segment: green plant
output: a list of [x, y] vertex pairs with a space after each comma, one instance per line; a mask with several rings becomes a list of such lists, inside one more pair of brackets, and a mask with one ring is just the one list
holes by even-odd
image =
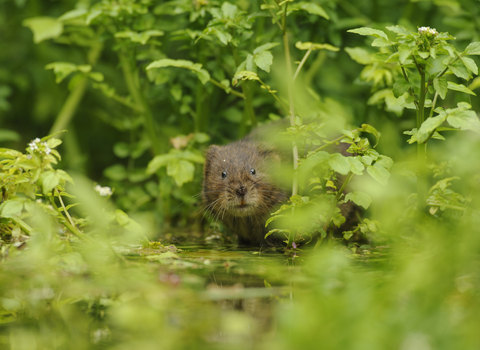
[[[370, 45], [380, 48], [380, 52], [374, 55], [357, 48], [348, 51], [353, 59], [367, 65], [362, 74], [364, 79], [373, 80], [375, 88], [384, 82], [393, 87], [378, 91], [376, 95], [381, 95], [388, 105], [416, 109], [416, 128], [404, 133], [411, 136], [409, 143], [417, 143], [417, 208], [422, 211], [427, 203], [427, 193], [429, 186], [427, 180], [427, 159], [426, 152], [427, 144], [431, 138], [442, 140], [446, 139], [438, 132], [454, 130], [472, 130], [480, 135], [480, 123], [475, 112], [470, 110], [471, 105], [465, 102], [459, 102], [456, 108], [437, 107], [439, 97], [444, 101], [449, 90], [458, 91], [472, 96], [476, 94], [464, 85], [447, 80], [448, 75], [467, 80], [478, 74], [478, 68], [474, 60], [467, 56], [480, 55], [480, 42], [473, 42], [460, 52], [448, 41], [456, 39], [447, 33], [438, 33], [434, 28], [420, 27], [416, 32], [409, 30], [402, 26], [389, 26], [388, 30], [397, 36], [392, 40], [386, 33], [380, 30], [364, 27], [348, 31], [360, 35], [376, 37]], [[386, 96], [390, 96], [390, 103]], [[430, 111], [427, 117], [428, 107]], [[450, 126], [444, 126], [446, 122]]]

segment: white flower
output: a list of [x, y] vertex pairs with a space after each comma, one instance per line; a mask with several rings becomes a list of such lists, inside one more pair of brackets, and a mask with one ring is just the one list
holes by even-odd
[[421, 27], [417, 29], [420, 34], [428, 34], [432, 36], [434, 36], [438, 34], [438, 33], [435, 28], [425, 27]]
[[112, 191], [110, 187], [106, 186], [107, 187], [101, 187], [100, 185], [96, 185], [95, 188], [95, 189], [100, 195], [101, 196], [110, 196], [112, 195]]
[[38, 146], [33, 140], [32, 142], [28, 144], [32, 151], [38, 150]]
[[41, 140], [38, 138], [36, 138], [32, 141], [35, 143], [39, 143]]
[[48, 142], [44, 142], [41, 144], [43, 144], [45, 148], [45, 152], [47, 155], [51, 153], [51, 150], [47, 143]]

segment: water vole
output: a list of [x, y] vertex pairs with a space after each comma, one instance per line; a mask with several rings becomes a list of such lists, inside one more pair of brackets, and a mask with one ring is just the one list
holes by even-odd
[[[214, 220], [222, 222], [229, 231], [237, 235], [240, 244], [255, 246], [282, 246], [286, 237], [273, 235], [263, 238], [269, 229], [265, 228], [265, 223], [272, 212], [290, 197], [291, 185], [291, 177], [286, 174], [292, 165], [291, 143], [282, 136], [279, 131], [281, 124], [275, 124], [267, 128], [263, 127], [257, 129], [243, 139], [223, 146], [212, 145], [206, 152], [202, 196], [206, 210], [210, 211]], [[333, 232], [337, 236], [342, 237], [342, 232], [351, 229], [358, 221], [357, 213], [360, 209], [350, 201], [340, 206], [340, 212], [346, 218], [346, 222]], [[352, 156], [346, 151], [348, 146], [344, 144], [331, 148], [332, 152], [339, 151], [346, 156]], [[345, 177], [337, 176], [339, 189]], [[352, 239], [358, 241], [359, 236]]]
[[240, 244], [253, 245], [257, 246], [282, 244], [282, 240], [270, 235], [267, 239], [263, 238], [268, 231], [265, 227], [265, 223], [270, 214], [277, 205], [287, 200], [288, 194], [275, 179], [273, 174], [280, 169], [281, 157], [278, 152], [262, 143], [250, 137], [222, 146], [211, 146], [206, 153], [206, 161], [204, 166], [203, 201], [215, 220], [219, 220], [224, 223], [228, 230], [234, 233], [238, 236]]

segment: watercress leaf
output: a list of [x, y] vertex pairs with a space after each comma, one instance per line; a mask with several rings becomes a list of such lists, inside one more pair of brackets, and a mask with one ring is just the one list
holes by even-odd
[[55, 81], [56, 81], [57, 84], [64, 80], [64, 79], [72, 73], [78, 71], [80, 68], [82, 72], [88, 72], [91, 70], [91, 66], [87, 65], [78, 66], [74, 64], [66, 62], [54, 62], [45, 66], [45, 69], [51, 69], [53, 70], [56, 77]]
[[236, 15], [238, 10], [237, 6], [232, 4], [228, 2], [224, 2], [221, 7], [224, 17], [232, 19], [234, 19]]
[[349, 172], [351, 167], [347, 157], [346, 157], [339, 153], [333, 153], [335, 154], [331, 154], [330, 158], [328, 162], [328, 163], [333, 170], [343, 175], [347, 175]]
[[235, 74], [235, 75], [232, 79], [232, 85], [236, 85], [237, 81], [240, 80], [259, 80], [258, 75], [254, 72], [246, 70], [243, 70], [239, 72]]
[[346, 202], [347, 201], [351, 201], [367, 210], [372, 201], [371, 197], [366, 193], [359, 191], [355, 191], [348, 193], [345, 197]]
[[399, 60], [401, 64], [405, 64], [408, 57], [409, 58], [411, 56], [413, 49], [410, 47], [406, 45], [401, 45], [398, 50], [399, 58]]
[[368, 124], [362, 124], [361, 129], [363, 131], [374, 135], [376, 139], [376, 144], [372, 147], [376, 147], [377, 143], [378, 144], [381, 133], [377, 131], [374, 127]]
[[188, 161], [184, 160], [178, 160], [174, 159], [176, 160], [170, 161], [167, 165], [167, 175], [172, 176], [178, 186], [181, 187], [184, 183], [191, 182], [194, 177], [195, 168], [194, 164]]
[[44, 194], [48, 193], [58, 185], [59, 185], [60, 181], [60, 175], [58, 171], [52, 170], [48, 170], [50, 171], [46, 171], [41, 174], [39, 180]]
[[6, 217], [20, 215], [21, 211], [23, 210], [24, 202], [23, 200], [18, 199], [14, 199], [12, 200], [8, 200], [6, 201], [0, 206], [1, 210], [1, 215], [2, 217]]
[[468, 55], [480, 55], [480, 42], [473, 42], [468, 45], [463, 54]]
[[261, 69], [267, 72], [270, 72], [270, 66], [272, 65], [273, 61], [273, 56], [271, 52], [268, 51], [264, 51], [254, 56], [254, 61], [257, 66]]
[[153, 158], [149, 163], [146, 170], [147, 174], [152, 174], [162, 167], [167, 165], [169, 161], [170, 161], [176, 158], [173, 154], [161, 154], [163, 155], [158, 155]]
[[38, 44], [39, 43], [45, 40], [59, 37], [63, 32], [63, 23], [55, 18], [49, 17], [34, 17], [23, 20], [23, 25], [29, 28], [33, 32], [34, 38], [34, 42]]
[[335, 52], [340, 50], [339, 48], [329, 44], [321, 44], [309, 42], [302, 42], [298, 41], [295, 45], [297, 49], [304, 50], [308, 50], [310, 49], [315, 50], [319, 50], [324, 49]]
[[395, 97], [397, 97], [397, 98], [401, 96], [406, 92], [407, 92], [410, 87], [411, 87], [410, 83], [402, 79], [395, 81], [395, 82], [393, 86], [393, 90], [392, 90]]
[[390, 175], [389, 171], [384, 168], [381, 164], [377, 163], [373, 165], [367, 166], [367, 171], [372, 177], [373, 178], [381, 184], [386, 185], [390, 176]]
[[213, 32], [217, 37], [224, 45], [228, 45], [228, 44], [232, 39], [232, 35], [229, 33], [225, 31], [221, 30], [217, 28]]
[[409, 35], [412, 33], [406, 29], [406, 28], [402, 26], [397, 25], [395, 26], [390, 26], [386, 27], [386, 29], [397, 34], [402, 35]]
[[150, 38], [151, 37], [160, 36], [164, 35], [164, 32], [159, 30], [149, 30], [141, 32], [129, 31], [124, 31], [115, 33], [115, 37], [118, 38], [127, 38], [131, 40], [133, 42], [137, 42], [143, 44], [141, 45], [145, 45]]
[[438, 116], [432, 117], [427, 119], [423, 122], [416, 135], [416, 139], [418, 143], [422, 143], [426, 141], [436, 128], [443, 124], [446, 118], [446, 115], [440, 115]]
[[371, 46], [376, 47], [382, 47], [391, 46], [392, 44], [389, 40], [382, 37], [378, 38], [375, 38], [371, 45]]
[[328, 20], [330, 19], [329, 16], [323, 8], [319, 5], [315, 3], [311, 2], [305, 2], [301, 1], [303, 2], [294, 3], [288, 7], [290, 8], [303, 10], [311, 14], [320, 16]]
[[463, 63], [464, 62], [458, 61], [455, 62], [449, 66], [450, 71], [456, 75], [457, 77], [462, 78], [468, 80], [470, 77], [470, 75], [467, 69]]
[[445, 99], [447, 91], [448, 91], [448, 86], [447, 81], [445, 77], [441, 77], [439, 78], [435, 77], [433, 80], [433, 84], [434, 88], [442, 99]]
[[463, 130], [469, 130], [473, 131], [478, 134], [480, 134], [480, 122], [475, 112], [471, 110], [463, 110], [459, 108], [454, 110], [454, 112], [448, 114], [447, 121], [450, 125], [456, 128]]
[[253, 54], [256, 54], [261, 53], [261, 52], [270, 50], [275, 47], [279, 45], [280, 45], [280, 43], [276, 43], [270, 42], [271, 43], [267, 43], [256, 48], [253, 52]]
[[350, 48], [352, 47], [346, 47], [345, 50], [349, 55], [351, 59], [352, 59], [358, 63], [363, 65], [367, 65], [372, 63], [372, 58], [370, 52], [360, 47], [356, 47]]
[[461, 92], [472, 95], [476, 96], [476, 94], [472, 91], [466, 87], [462, 84], [458, 84], [451, 82], [447, 82], [447, 85], [448, 89]]
[[387, 40], [388, 40], [388, 38], [386, 34], [383, 31], [367, 27], [363, 27], [359, 28], [348, 30], [348, 32], [354, 33], [365, 36], [369, 35], [373, 36], [377, 38], [383, 38]]
[[460, 57], [463, 63], [468, 70], [472, 72], [476, 75], [478, 74], [478, 68], [474, 60], [470, 58], [466, 57]]
[[329, 160], [330, 156], [330, 154], [324, 151], [320, 151], [313, 154], [304, 160], [303, 160], [299, 166], [299, 171], [304, 174], [306, 174], [310, 172], [315, 166], [319, 165], [323, 165]]
[[62, 144], [62, 140], [55, 138], [51, 137], [53, 138], [50, 138], [46, 141], [49, 148], [53, 149], [54, 148], [61, 144]]
[[393, 165], [394, 164], [393, 159], [387, 156], [384, 155], [383, 154], [379, 160], [377, 160], [377, 164], [382, 165], [385, 169], [389, 170]]
[[204, 84], [210, 80], [210, 75], [206, 70], [202, 69], [202, 64], [196, 63], [186, 60], [162, 59], [155, 61], [148, 65], [145, 70], [156, 68], [171, 67], [178, 67], [188, 69], [194, 72], [203, 84]]
[[350, 164], [350, 170], [353, 174], [358, 175], [362, 175], [365, 168], [361, 161], [357, 158], [359, 157], [346, 157], [348, 161]]
[[80, 8], [82, 9], [77, 9], [69, 11], [64, 14], [57, 19], [59, 21], [67, 21], [69, 20], [78, 18], [84, 15], [88, 12], [86, 9]]

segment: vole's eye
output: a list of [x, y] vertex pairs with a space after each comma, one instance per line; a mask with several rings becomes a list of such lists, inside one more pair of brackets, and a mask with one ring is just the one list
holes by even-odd
[[255, 169], [251, 168], [253, 169], [250, 169], [250, 171], [251, 175], [255, 175], [256, 173]]
[[222, 174], [222, 178], [226, 178], [227, 176], [227, 175], [226, 171], [223, 171]]

